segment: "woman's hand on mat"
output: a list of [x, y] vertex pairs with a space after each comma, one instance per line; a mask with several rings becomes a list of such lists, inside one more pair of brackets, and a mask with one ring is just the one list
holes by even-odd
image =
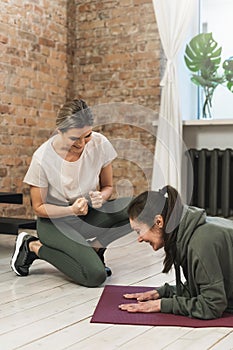
[[159, 312], [161, 311], [161, 299], [157, 300], [151, 300], [143, 302], [134, 303], [128, 304], [123, 304], [119, 305], [119, 309], [121, 309], [121, 310], [133, 313], [140, 312], [146, 313]]
[[94, 208], [100, 208], [103, 204], [104, 200], [100, 191], [90, 191], [89, 194], [91, 202], [91, 206]]
[[151, 290], [146, 292], [140, 293], [124, 294], [124, 298], [129, 299], [136, 299], [138, 301], [142, 301], [155, 300], [160, 298], [159, 293], [158, 294], [157, 290]]
[[72, 204], [71, 208], [73, 212], [76, 216], [87, 215], [88, 211], [88, 202], [86, 198], [82, 197], [80, 198], [79, 198]]

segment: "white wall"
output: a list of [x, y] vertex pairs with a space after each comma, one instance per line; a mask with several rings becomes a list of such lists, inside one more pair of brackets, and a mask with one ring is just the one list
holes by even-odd
[[[233, 2], [232, 0], [201, 0], [201, 19], [201, 26], [200, 30], [202, 31], [202, 22], [206, 23], [207, 27], [207, 32], [212, 32], [214, 40], [222, 47], [222, 51], [221, 58], [222, 56], [221, 64], [227, 59], [233, 55], [232, 36], [232, 24]], [[221, 118], [233, 118], [233, 94], [224, 86], [218, 86], [215, 91], [213, 97], [213, 109], [212, 114], [214, 119]], [[223, 69], [219, 68], [219, 72], [223, 72]]]

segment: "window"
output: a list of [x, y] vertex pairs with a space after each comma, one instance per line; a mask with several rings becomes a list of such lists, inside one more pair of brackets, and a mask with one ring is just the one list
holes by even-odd
[[[222, 47], [222, 59], [221, 64], [226, 59], [233, 56], [232, 33], [232, 24], [233, 2], [232, 0], [200, 0], [197, 3], [196, 12], [190, 27], [190, 31], [184, 46], [181, 52], [179, 60], [180, 64], [179, 70], [181, 98], [181, 110], [183, 119], [201, 119], [201, 108], [203, 103], [201, 90], [190, 81], [191, 72], [186, 68], [184, 61], [184, 53], [186, 44], [191, 40], [191, 38], [200, 32], [212, 32], [214, 40]], [[214, 119], [228, 119], [233, 118], [233, 94], [224, 86], [218, 86], [215, 91], [213, 97], [213, 102], [212, 115]]]

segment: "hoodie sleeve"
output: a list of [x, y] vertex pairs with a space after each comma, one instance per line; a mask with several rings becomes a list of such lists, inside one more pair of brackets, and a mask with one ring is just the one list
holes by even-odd
[[214, 319], [222, 316], [222, 314], [227, 307], [227, 300], [221, 268], [217, 254], [213, 250], [209, 257], [208, 252], [200, 248], [200, 249], [197, 255], [196, 250], [189, 252], [190, 267], [189, 276], [189, 289], [192, 290], [192, 294], [193, 296], [196, 289], [195, 295], [197, 296], [189, 297], [183, 291], [180, 296], [174, 295], [171, 297], [161, 299], [161, 312], [166, 313], [170, 313], [188, 316], [191, 317], [203, 319]]
[[159, 294], [160, 298], [172, 298], [174, 294], [175, 296], [176, 291], [176, 287], [172, 285], [170, 285], [167, 283], [164, 284], [164, 285], [158, 288], [156, 288], [156, 289]]
[[223, 311], [227, 308], [227, 302], [224, 291], [222, 287], [222, 283], [220, 282], [211, 288], [205, 287], [202, 288], [201, 294], [196, 297], [191, 298], [180, 296], [175, 295], [171, 298], [161, 298], [161, 312], [166, 313], [170, 313], [192, 317], [202, 319], [214, 319], [222, 316]]

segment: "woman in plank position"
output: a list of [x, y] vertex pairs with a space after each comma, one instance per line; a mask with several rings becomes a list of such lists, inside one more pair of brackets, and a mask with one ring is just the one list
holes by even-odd
[[93, 122], [93, 114], [83, 99], [75, 99], [64, 104], [59, 111], [56, 122], [56, 133], [38, 148], [33, 155], [30, 166], [23, 181], [30, 185], [30, 191], [33, 209], [38, 218], [37, 223], [37, 230], [38, 238], [23, 232], [18, 235], [11, 263], [12, 269], [20, 276], [27, 276], [31, 265], [35, 259], [39, 258], [49, 262], [78, 284], [90, 287], [94, 287], [103, 283], [107, 276], [111, 276], [111, 269], [105, 266], [104, 253], [107, 245], [131, 231], [127, 211], [127, 206], [130, 198], [119, 198], [115, 200], [109, 200], [112, 194], [113, 187], [112, 170], [112, 162], [117, 156], [116, 152], [111, 144], [105, 136], [92, 130]]
[[[120, 309], [130, 312], [157, 312], [177, 314], [202, 319], [212, 319], [221, 317], [224, 311], [233, 312], [233, 221], [221, 218], [208, 217], [203, 209], [189, 206], [182, 204], [181, 199], [177, 191], [172, 186], [165, 186], [161, 191], [146, 191], [133, 199], [129, 206], [128, 211], [131, 226], [138, 234], [138, 242], [148, 242], [155, 251], [164, 248], [165, 255], [163, 272], [168, 273], [174, 264], [176, 276], [176, 285], [172, 286], [167, 283], [162, 287], [143, 293], [129, 294], [123, 295], [127, 299], [135, 299], [135, 303], [118, 305]], [[181, 279], [180, 269], [182, 269], [184, 278]]]

